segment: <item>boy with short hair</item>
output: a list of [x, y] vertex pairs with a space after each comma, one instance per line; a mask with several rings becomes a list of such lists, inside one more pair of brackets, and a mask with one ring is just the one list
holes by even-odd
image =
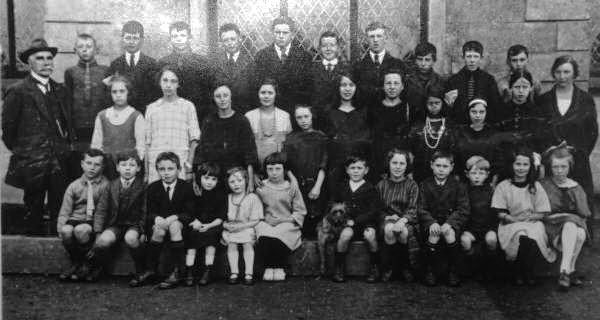
[[[497, 79], [498, 89], [503, 103], [509, 103], [512, 99], [512, 92], [509, 85], [511, 75], [516, 72], [528, 71], [527, 68], [529, 52], [526, 46], [518, 44], [510, 47], [507, 52], [507, 58], [506, 62], [509, 68], [509, 72], [505, 75]], [[532, 89], [529, 96], [530, 101], [534, 102], [536, 98], [540, 96], [542, 88], [540, 83], [537, 79], [533, 79]]]
[[261, 83], [266, 79], [271, 78], [276, 80], [278, 86], [278, 90], [276, 96], [276, 106], [293, 115], [295, 105], [300, 104], [307, 104], [310, 100], [310, 88], [311, 84], [310, 75], [312, 57], [297, 42], [293, 41], [296, 31], [296, 24], [290, 17], [278, 17], [272, 22], [271, 29], [275, 41], [267, 47], [260, 50], [256, 55], [255, 88], [257, 93]]
[[85, 152], [81, 161], [82, 176], [69, 185], [65, 192], [57, 223], [57, 231], [68, 254], [71, 262], [71, 267], [59, 275], [59, 280], [71, 280], [75, 281], [84, 279], [89, 274], [89, 266], [85, 260], [85, 257], [92, 245], [95, 235], [102, 231], [94, 228], [94, 217], [98, 203], [101, 197], [107, 193], [109, 181], [102, 174], [106, 157], [102, 151], [95, 149], [90, 149]]
[[175, 265], [167, 279], [160, 283], [158, 289], [168, 289], [176, 287], [180, 282], [185, 274], [186, 263], [185, 258], [186, 252], [182, 233], [183, 227], [188, 225], [192, 221], [191, 217], [194, 211], [194, 192], [192, 186], [184, 180], [178, 178], [181, 165], [179, 157], [174, 152], [162, 152], [156, 159], [156, 169], [161, 179], [150, 184], [147, 189], [147, 224], [149, 232], [149, 241], [147, 249], [146, 271], [131, 283], [133, 287], [143, 285], [155, 273], [158, 265], [162, 248], [167, 234], [172, 258]]
[[428, 42], [421, 42], [414, 48], [415, 64], [416, 68], [415, 71], [406, 77], [406, 97], [408, 100], [408, 104], [420, 110], [424, 107], [427, 99], [427, 89], [431, 87], [438, 87], [442, 88], [445, 86], [445, 82], [438, 73], [437, 73], [432, 69], [437, 59], [437, 50], [435, 46]]
[[486, 119], [488, 123], [493, 123], [494, 119], [494, 109], [498, 107], [500, 102], [500, 98], [497, 84], [493, 76], [480, 68], [481, 60], [483, 57], [483, 45], [477, 41], [467, 41], [462, 48], [463, 57], [465, 61], [465, 65], [458, 73], [451, 76], [448, 80], [446, 87], [445, 101], [450, 107], [450, 118], [458, 125], [465, 124], [469, 124], [469, 118], [467, 108], [470, 101], [476, 97], [484, 99], [488, 102], [488, 115]]
[[182, 21], [172, 23], [169, 27], [170, 42], [173, 50], [172, 53], [158, 60], [159, 70], [166, 65], [172, 66], [180, 77], [178, 93], [179, 96], [192, 102], [196, 108], [197, 114], [197, 119], [200, 124], [212, 108], [212, 102], [210, 89], [213, 82], [214, 71], [205, 57], [191, 51], [191, 30], [189, 25]]
[[401, 77], [405, 77], [409, 70], [403, 61], [390, 55], [386, 50], [387, 34], [387, 27], [379, 22], [372, 22], [366, 27], [365, 31], [369, 45], [369, 49], [362, 59], [354, 65], [354, 72], [357, 84], [362, 96], [361, 102], [364, 104], [371, 104], [383, 97], [383, 93], [381, 83], [383, 83], [383, 77], [386, 72], [391, 69], [400, 70], [402, 73]]
[[238, 111], [243, 114], [255, 107], [251, 102], [255, 98], [256, 94], [252, 87], [251, 81], [251, 77], [254, 71], [254, 62], [252, 57], [245, 50], [241, 51], [241, 36], [240, 31], [237, 25], [232, 23], [223, 24], [219, 29], [219, 36], [225, 50], [225, 55], [222, 51], [212, 60], [216, 62], [217, 76], [217, 83], [226, 83], [230, 88], [232, 95], [232, 106]]
[[425, 284], [432, 286], [436, 284], [436, 277], [434, 273], [434, 264], [439, 261], [438, 256], [442, 250], [440, 240], [445, 243], [443, 250], [447, 254], [448, 270], [448, 285], [453, 286], [459, 286], [460, 280], [457, 271], [457, 263], [459, 258], [460, 250], [456, 236], [461, 234], [462, 227], [468, 218], [470, 210], [468, 194], [464, 186], [451, 175], [454, 165], [454, 159], [452, 155], [444, 151], [437, 151], [432, 155], [431, 166], [434, 176], [426, 179], [420, 183], [418, 209], [418, 217], [425, 243], [425, 259], [426, 267]]
[[378, 193], [375, 187], [365, 179], [369, 169], [366, 159], [360, 156], [349, 156], [345, 163], [346, 172], [349, 179], [344, 181], [339, 187], [334, 189], [331, 199], [331, 204], [340, 203], [345, 204], [347, 215], [351, 218], [347, 222], [338, 239], [335, 252], [335, 271], [333, 277], [333, 282], [344, 282], [345, 265], [345, 261], [349, 243], [354, 239], [363, 239], [367, 243], [369, 250], [370, 269], [366, 281], [372, 283], [379, 280], [379, 257], [376, 231], [377, 215], [381, 207]]
[[106, 262], [109, 250], [114, 247], [119, 241], [124, 240], [129, 250], [135, 265], [135, 277], [130, 283], [134, 284], [143, 280], [141, 276], [144, 271], [143, 251], [144, 243], [141, 236], [145, 233], [146, 205], [146, 185], [139, 173], [142, 168], [142, 161], [136, 151], [133, 150], [116, 154], [116, 167], [119, 177], [109, 183], [108, 191], [101, 196], [94, 219], [94, 231], [101, 232], [88, 256], [92, 265], [92, 270], [85, 280], [92, 281], [97, 280]]
[[155, 59], [141, 52], [144, 40], [144, 29], [142, 24], [134, 19], [124, 24], [121, 31], [121, 43], [125, 53], [112, 61], [110, 65], [110, 73], [113, 74], [117, 73], [128, 78], [132, 85], [134, 91], [129, 93], [128, 100], [129, 104], [137, 110], [144, 114], [147, 105], [154, 101], [159, 97], [158, 90], [155, 85], [154, 76], [158, 70], [157, 63]]
[[468, 193], [470, 205], [470, 215], [460, 239], [462, 248], [469, 258], [472, 272], [477, 280], [481, 280], [490, 276], [490, 271], [496, 253], [498, 242], [496, 231], [498, 226], [498, 218], [496, 213], [491, 207], [491, 201], [494, 190], [488, 181], [490, 169], [490, 163], [484, 158], [480, 156], [472, 156], [466, 162], [466, 168], [465, 173], [469, 182]]
[[[106, 86], [103, 81], [110, 75], [109, 67], [97, 63], [95, 57], [98, 50], [96, 41], [91, 34], [82, 33], [77, 35], [74, 49], [80, 61], [74, 66], [67, 69], [64, 74], [64, 80], [65, 86], [69, 89], [71, 96], [71, 101], [73, 125], [76, 137], [75, 146], [76, 151], [82, 153], [90, 147], [96, 115], [111, 104], [110, 94]], [[78, 167], [72, 177], [80, 175]]]
[[[339, 75], [346, 71], [349, 71], [350, 67], [349, 63], [342, 57], [340, 50], [340, 38], [337, 33], [330, 31], [325, 31], [320, 35], [319, 42], [319, 55], [322, 59], [312, 62], [312, 88], [311, 93], [312, 101], [312, 105], [318, 112], [318, 116], [324, 116], [323, 111], [329, 109], [335, 102], [339, 89]], [[323, 130], [322, 127], [317, 129]]]

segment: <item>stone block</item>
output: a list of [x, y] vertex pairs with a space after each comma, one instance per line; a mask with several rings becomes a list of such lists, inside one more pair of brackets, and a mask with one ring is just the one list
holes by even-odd
[[512, 45], [520, 43], [527, 46], [531, 52], [550, 52], [556, 50], [557, 24], [553, 22], [523, 23], [507, 23], [489, 22], [473, 22], [468, 24], [464, 34], [460, 35], [460, 45], [466, 41], [471, 40], [479, 40], [484, 46], [484, 52], [505, 52]]
[[446, 5], [448, 14], [448, 19], [461, 22], [522, 22], [524, 19], [525, 6], [526, 0], [505, 0], [501, 1], [487, 0], [449, 0]]
[[[77, 64], [78, 58], [76, 53], [66, 53], [60, 53], [55, 56], [54, 61], [54, 71], [52, 75], [52, 78], [59, 82], [64, 82], [64, 73], [66, 69]], [[112, 57], [107, 55], [101, 54], [96, 56], [97, 62], [102, 65], [109, 65]]]
[[111, 24], [72, 23], [66, 22], [45, 22], [45, 28], [46, 38], [51, 39], [51, 45], [58, 47], [59, 52], [74, 52], [74, 46], [77, 35], [81, 33], [87, 33], [92, 35], [96, 40], [97, 46], [99, 51], [98, 55], [117, 56], [120, 52], [120, 30]]
[[553, 20], [586, 20], [590, 18], [589, 8], [589, 4], [587, 0], [572, 0], [568, 1], [562, 0], [527, 0], [526, 5], [526, 21]]
[[591, 24], [587, 21], [570, 21], [568, 22], [562, 22], [558, 23], [557, 40], [557, 50], [589, 50], [593, 40], [591, 36]]

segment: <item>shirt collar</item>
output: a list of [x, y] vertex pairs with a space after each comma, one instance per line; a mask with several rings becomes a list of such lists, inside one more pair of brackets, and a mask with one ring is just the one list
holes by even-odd
[[227, 53], [227, 59], [231, 59], [229, 58], [233, 57], [234, 62], [237, 62], [237, 60], [240, 54], [240, 51], [238, 51], [232, 55], [229, 53]]
[[165, 189], [165, 191], [167, 187], [171, 187], [171, 191], [172, 189], [173, 191], [176, 186], [178, 180], [177, 179], [171, 184], [166, 184], [164, 181], [162, 182], [163, 186]]
[[376, 53], [378, 56], [378, 58], [380, 65], [383, 61], [383, 59], [386, 53], [386, 51], [385, 49], [377, 53], [372, 52], [374, 51], [369, 50], [369, 55], [370, 53], [371, 60], [374, 60], [374, 57]]
[[[86, 66], [86, 62], [80, 59], [78, 62], [78, 66], [85, 68]], [[98, 65], [97, 64], [97, 63], [95, 59], [89, 62], [88, 63], [90, 67]]]
[[82, 174], [81, 179], [84, 184], [87, 184], [88, 180], [89, 181], [93, 184], [98, 184], [102, 181], [103, 175], [101, 174], [95, 178], [93, 179], [89, 179], [84, 175], [86, 174]]
[[438, 179], [434, 177], [434, 181], [435, 181], [437, 186], [443, 186], [447, 183], [448, 179], [447, 177], [444, 181], [439, 181]]
[[134, 177], [128, 180], [121, 177], [120, 180], [121, 180], [121, 184], [124, 185], [125, 183], [129, 183], [129, 185], [133, 185], [132, 184], [135, 180], [135, 175]]
[[[137, 52], [133, 53], [134, 61], [135, 64], [137, 64], [139, 60], [141, 52], [139, 49]], [[128, 52], [125, 52], [126, 63], [129, 65], [130, 58], [132, 54]]]
[[335, 66], [338, 64], [338, 58], [335, 58], [331, 60], [327, 60], [323, 59], [322, 62], [323, 65], [326, 66], [330, 65]]
[[32, 71], [30, 73], [32, 77], [43, 85], [47, 85], [50, 79], [50, 78], [43, 77]]
[[[275, 49], [277, 54], [280, 59], [281, 57], [282, 51], [280, 47], [274, 44]], [[290, 49], [291, 47], [291, 43], [285, 47], [285, 52], [286, 56], [289, 56]]]

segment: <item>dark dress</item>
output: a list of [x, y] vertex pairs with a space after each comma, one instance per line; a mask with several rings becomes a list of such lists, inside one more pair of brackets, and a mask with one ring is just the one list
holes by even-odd
[[[408, 136], [408, 148], [414, 154], [413, 171], [413, 177], [415, 181], [420, 182], [426, 178], [432, 176], [431, 165], [430, 165], [432, 154], [438, 150], [444, 150], [448, 152], [453, 152], [455, 148], [455, 130], [451, 123], [445, 117], [444, 130], [438, 141], [434, 135], [433, 139], [430, 134], [426, 132], [426, 125], [424, 121], [413, 125]], [[438, 126], [433, 126], [433, 131], [439, 131], [441, 126], [441, 122]]]
[[406, 101], [402, 101], [394, 106], [386, 106], [381, 102], [369, 108], [368, 121], [372, 131], [373, 143], [373, 157], [374, 163], [370, 166], [374, 176], [380, 178], [382, 174], [386, 172], [388, 167], [385, 161], [387, 152], [393, 148], [404, 148], [408, 145], [406, 139], [410, 129], [411, 123], [416, 119], [416, 110], [407, 104]]
[[[495, 125], [498, 130], [504, 133], [501, 143], [514, 147], [518, 145], [524, 145], [539, 153], [543, 152], [543, 147], [542, 143], [541, 130], [545, 124], [544, 118], [540, 108], [529, 100], [524, 103], [519, 105], [511, 101], [502, 105], [497, 111], [497, 121]], [[505, 150], [504, 153], [509, 154], [510, 150]]]
[[451, 76], [446, 84], [446, 92], [453, 90], [458, 90], [458, 95], [451, 109], [449, 116], [457, 125], [469, 124], [468, 107], [469, 100], [467, 94], [467, 90], [468, 82], [471, 76], [474, 78], [474, 97], [482, 98], [486, 100], [488, 105], [488, 123], [495, 123], [495, 111], [498, 107], [500, 101], [500, 97], [497, 84], [493, 76], [486, 72], [480, 69], [474, 71], [470, 71], [464, 66], [458, 73]]
[[549, 241], [557, 245], [555, 241], [559, 240], [562, 233], [562, 228], [566, 222], [571, 222], [584, 229], [588, 232], [586, 221], [591, 215], [587, 201], [587, 197], [582, 187], [576, 183], [569, 183], [564, 187], [559, 187], [551, 178], [547, 177], [539, 182], [546, 192], [551, 206], [551, 214], [545, 217], [544, 222]]
[[328, 175], [329, 185], [333, 186], [345, 178], [345, 171], [343, 165], [347, 157], [354, 154], [358, 154], [370, 160], [371, 152], [371, 138], [367, 120], [367, 110], [364, 108], [358, 108], [349, 112], [345, 112], [338, 109], [330, 110], [328, 118], [331, 125], [331, 130], [328, 134], [330, 138], [328, 151], [329, 157], [329, 171]]
[[319, 198], [314, 200], [309, 199], [308, 195], [314, 186], [320, 169], [327, 173], [328, 153], [328, 138], [322, 131], [313, 131], [307, 132], [299, 131], [295, 131], [287, 135], [283, 146], [283, 150], [287, 155], [289, 169], [293, 172], [298, 181], [299, 187], [307, 209], [307, 214], [303, 226], [302, 234], [305, 236], [316, 236], [315, 227], [325, 208], [327, 192], [326, 186], [323, 183]]
[[574, 155], [575, 165], [571, 173], [573, 179], [581, 185], [589, 198], [593, 193], [593, 185], [592, 174], [590, 166], [589, 157], [596, 143], [598, 136], [598, 130], [597, 115], [594, 101], [591, 95], [574, 85], [571, 104], [565, 115], [561, 115], [558, 109], [556, 97], [556, 89], [554, 88], [542, 95], [539, 99], [539, 104], [547, 121], [546, 124], [548, 130], [544, 135], [544, 148], [560, 143], [563, 140], [575, 148]]
[[196, 166], [208, 161], [220, 164], [223, 175], [229, 169], [236, 166], [240, 166], [246, 168], [249, 164], [256, 168], [258, 161], [255, 140], [247, 118], [239, 112], [235, 112], [230, 118], [222, 118], [216, 113], [212, 113], [206, 117], [202, 124], [201, 131], [202, 132], [199, 144], [195, 153], [194, 164]]
[[[213, 222], [216, 219], [226, 220], [227, 216], [227, 195], [223, 187], [218, 185], [211, 191], [203, 190], [201, 195], [195, 197], [195, 210], [191, 220], [198, 219], [201, 223], [206, 224]], [[188, 226], [188, 229], [186, 233], [186, 246], [189, 248], [203, 248], [207, 246], [211, 246], [216, 247], [219, 243], [223, 229], [221, 224], [204, 232], [199, 232]]]
[[468, 193], [470, 205], [470, 210], [471, 208], [469, 219], [466, 224], [465, 231], [471, 232], [475, 237], [475, 241], [484, 241], [486, 233], [489, 231], [497, 231], [499, 220], [498, 222], [497, 213], [491, 207], [491, 201], [494, 189], [488, 184], [484, 184], [480, 186], [474, 186], [472, 185], [468, 187]]
[[462, 177], [465, 169], [465, 163], [471, 156], [478, 155], [484, 157], [491, 164], [490, 173], [490, 177], [503, 171], [505, 161], [503, 160], [499, 150], [497, 138], [498, 131], [489, 125], [485, 124], [482, 130], [476, 131], [469, 125], [463, 125], [457, 128], [455, 138], [456, 143], [455, 150], [455, 165], [454, 172]]

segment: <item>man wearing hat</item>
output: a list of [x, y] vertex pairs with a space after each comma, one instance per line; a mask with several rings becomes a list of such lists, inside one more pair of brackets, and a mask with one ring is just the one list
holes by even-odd
[[[12, 151], [5, 183], [24, 190], [24, 201], [27, 211], [28, 234], [42, 234], [44, 214], [47, 209], [52, 220], [55, 220], [60, 207], [63, 194], [68, 183], [65, 173], [65, 160], [70, 151], [72, 132], [70, 121], [70, 109], [65, 88], [50, 78], [54, 67], [53, 59], [57, 52], [57, 47], [49, 47], [44, 39], [35, 39], [29, 48], [19, 55], [19, 59], [30, 66], [30, 73], [21, 81], [8, 88], [2, 112], [2, 138], [8, 149]], [[48, 200], [46, 208], [44, 202], [46, 195]]]

